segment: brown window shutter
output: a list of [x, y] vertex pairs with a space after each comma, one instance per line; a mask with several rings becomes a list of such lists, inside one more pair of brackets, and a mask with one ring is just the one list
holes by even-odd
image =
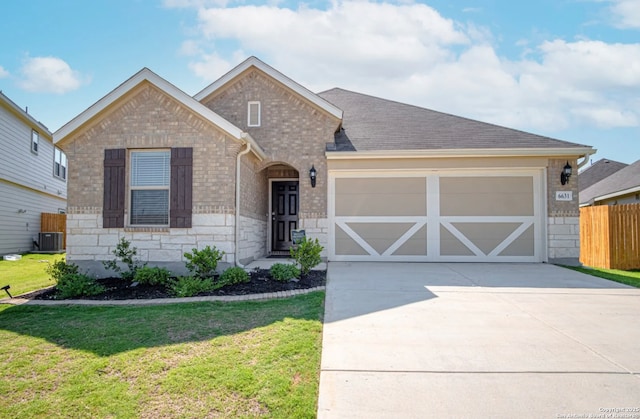
[[104, 188], [103, 211], [103, 228], [124, 228], [125, 195], [126, 184], [125, 179], [126, 149], [106, 149], [104, 161]]
[[193, 148], [172, 148], [171, 153], [171, 163], [170, 220], [170, 227], [175, 228], [190, 228], [192, 225], [192, 184]]

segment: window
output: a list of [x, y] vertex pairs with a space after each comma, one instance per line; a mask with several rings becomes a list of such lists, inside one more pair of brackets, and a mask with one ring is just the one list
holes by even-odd
[[261, 124], [261, 109], [260, 102], [256, 101], [250, 101], [248, 104], [248, 127], [259, 127]]
[[171, 153], [167, 151], [132, 151], [131, 156], [131, 162], [130, 167], [131, 171], [130, 182], [131, 198], [130, 225], [169, 225], [169, 201], [170, 167]]
[[54, 162], [54, 176], [58, 177], [66, 181], [67, 163], [67, 158], [65, 154], [59, 149], [55, 147]]
[[36, 154], [38, 153], [39, 137], [38, 131], [32, 130], [31, 143], [31, 151]]

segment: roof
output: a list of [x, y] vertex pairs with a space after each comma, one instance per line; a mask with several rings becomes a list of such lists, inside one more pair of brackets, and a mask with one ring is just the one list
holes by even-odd
[[122, 97], [137, 86], [144, 82], [148, 82], [194, 112], [215, 125], [237, 140], [250, 143], [253, 152], [261, 158], [266, 156], [257, 143], [246, 133], [181, 90], [147, 68], [144, 68], [66, 124], [53, 134], [54, 143], [58, 143]]
[[603, 158], [597, 161], [580, 172], [578, 178], [578, 189], [582, 191], [618, 171], [628, 166], [627, 164]]
[[344, 113], [342, 130], [336, 134], [336, 151], [356, 151], [360, 152], [391, 151], [414, 151], [475, 150], [486, 153], [487, 149], [493, 149], [497, 155], [506, 150], [520, 149], [524, 150], [539, 149], [539, 154], [586, 155], [596, 151], [589, 146], [563, 141], [431, 110], [341, 89], [335, 88], [318, 94], [323, 98], [342, 109]]
[[580, 192], [579, 197], [580, 205], [588, 205], [592, 204], [596, 201], [613, 198], [631, 193], [635, 193], [640, 192], [640, 160], [639, 160], [614, 173]]
[[38, 121], [25, 110], [23, 109], [14, 102], [1, 91], [0, 92], [0, 103], [2, 103], [16, 115], [28, 124], [35, 128], [38, 128], [41, 132], [41, 134], [45, 134], [50, 140], [52, 135], [49, 130], [45, 125]]
[[295, 92], [307, 100], [338, 119], [342, 119], [342, 110], [332, 104], [281, 73], [263, 62], [257, 58], [252, 56], [247, 59], [230, 71], [195, 95], [194, 98], [200, 102], [230, 82], [249, 68], [254, 67], [258, 69]]

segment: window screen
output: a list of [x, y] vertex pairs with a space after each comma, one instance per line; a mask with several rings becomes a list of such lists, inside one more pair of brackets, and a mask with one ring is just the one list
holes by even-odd
[[130, 225], [168, 225], [169, 215], [170, 151], [156, 151], [148, 152], [131, 152], [131, 212]]

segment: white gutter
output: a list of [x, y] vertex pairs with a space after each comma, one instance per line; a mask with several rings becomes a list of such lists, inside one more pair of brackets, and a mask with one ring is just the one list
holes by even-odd
[[[583, 161], [578, 163], [578, 170], [585, 166], [590, 160], [589, 157], [591, 155], [586, 155], [583, 157]], [[595, 152], [591, 154], [595, 154]]]
[[235, 235], [234, 239], [235, 243], [235, 265], [242, 268], [246, 267], [240, 263], [239, 258], [240, 225], [240, 186], [241, 164], [241, 157], [246, 154], [250, 152], [252, 148], [251, 142], [246, 142], [246, 148], [242, 151], [237, 154], [236, 161], [236, 184], [235, 193], [236, 191], [235, 200]]
[[446, 158], [451, 157], [455, 158], [468, 157], [501, 157], [556, 156], [582, 156], [586, 157], [598, 151], [590, 147], [568, 147], [566, 148], [532, 148], [524, 149], [520, 148], [474, 149], [446, 149], [424, 150], [379, 150], [348, 152], [332, 151], [324, 152], [328, 160], [353, 159], [381, 159], [404, 158]]

